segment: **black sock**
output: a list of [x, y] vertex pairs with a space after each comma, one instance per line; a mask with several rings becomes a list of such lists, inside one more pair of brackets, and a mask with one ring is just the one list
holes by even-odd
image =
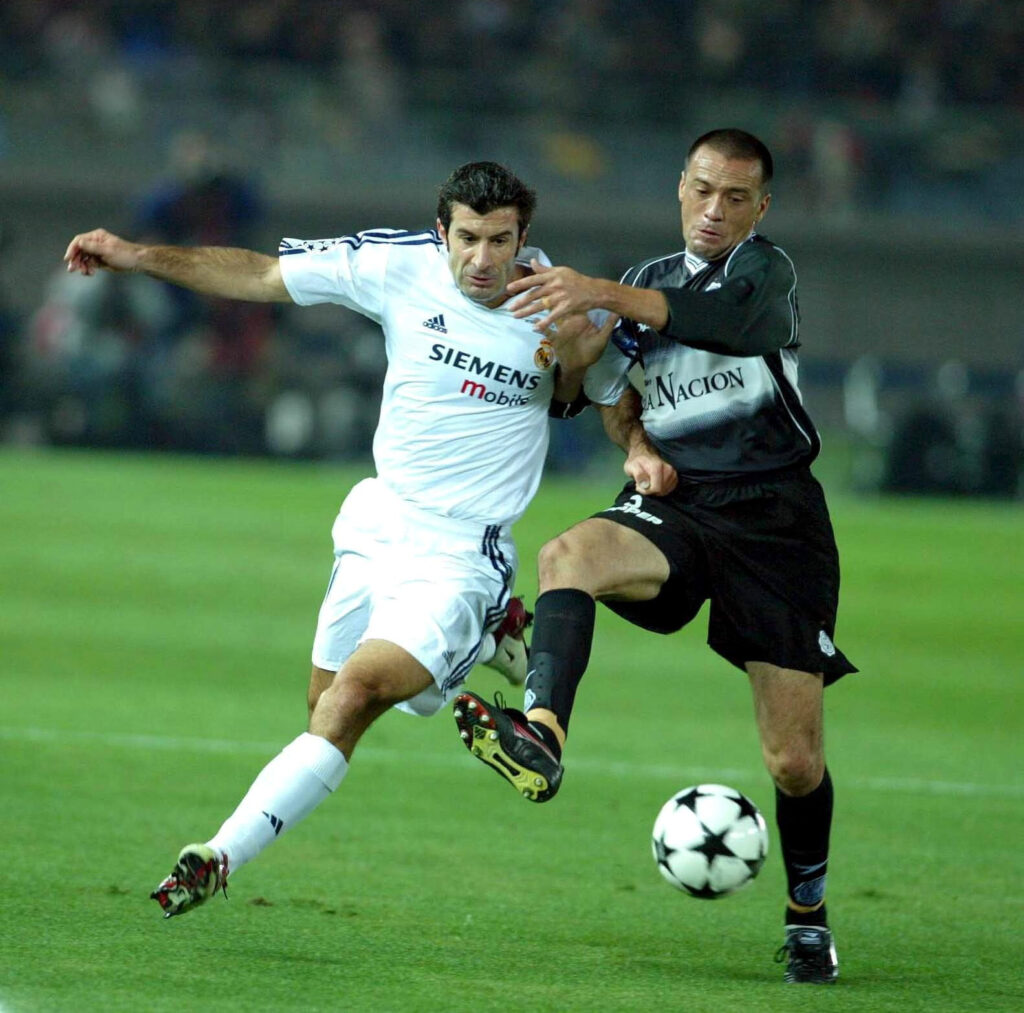
[[[833, 786], [827, 767], [822, 780], [816, 789], [807, 795], [799, 797], [788, 796], [776, 788], [776, 817], [790, 900], [802, 906], [811, 907], [824, 900], [833, 804]], [[805, 924], [821, 924], [812, 921]]]
[[563, 731], [567, 731], [577, 688], [589, 661], [596, 610], [594, 599], [587, 593], [576, 589], [558, 589], [543, 593], [536, 602], [523, 709], [546, 708], [555, 714]]
[[822, 903], [822, 906], [810, 912], [797, 912], [787, 905], [785, 913], [785, 925], [802, 925], [828, 927], [826, 905]]

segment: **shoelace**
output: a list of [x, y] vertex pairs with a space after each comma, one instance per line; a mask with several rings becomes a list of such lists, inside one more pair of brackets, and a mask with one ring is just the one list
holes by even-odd
[[829, 949], [827, 945], [811, 948], [802, 945], [796, 942], [782, 944], [776, 952], [774, 958], [774, 963], [782, 963], [790, 957], [797, 955], [796, 951], [801, 951], [797, 956], [801, 963], [815, 966], [821, 969], [827, 969], [830, 964]]
[[[218, 883], [212, 894], [220, 891], [227, 900], [228, 862], [226, 855], [222, 855], [216, 862], [216, 868], [211, 870], [210, 875], [216, 875]], [[182, 863], [178, 863], [175, 870], [176, 874], [180, 868], [184, 868], [189, 874], [187, 878], [179, 877], [178, 883], [186, 889], [191, 889], [198, 885], [198, 877], [206, 863], [194, 871]]]
[[494, 700], [496, 708], [502, 711], [506, 716], [510, 720], [516, 725], [526, 729], [533, 738], [543, 741], [534, 731], [524, 713], [514, 708], [509, 708], [506, 704], [504, 694], [500, 691], [496, 691], [494, 695]]

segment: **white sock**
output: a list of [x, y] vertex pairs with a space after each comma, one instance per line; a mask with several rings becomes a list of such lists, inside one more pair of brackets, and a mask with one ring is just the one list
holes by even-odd
[[207, 845], [227, 855], [229, 871], [233, 872], [254, 858], [285, 830], [289, 829], [308, 815], [341, 784], [348, 767], [347, 759], [332, 743], [318, 736], [304, 732], [264, 767], [234, 812]]

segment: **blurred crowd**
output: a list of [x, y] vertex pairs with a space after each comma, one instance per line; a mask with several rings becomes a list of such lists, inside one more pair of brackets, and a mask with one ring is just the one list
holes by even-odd
[[[56, 88], [56, 109], [35, 108], [35, 115], [66, 115], [123, 139], [173, 127], [183, 105], [218, 107], [224, 132], [246, 160], [265, 155], [293, 161], [274, 170], [319, 176], [340, 157], [358, 158], [369, 143], [396, 148], [395, 167], [423, 150], [422, 137], [452, 148], [468, 137], [519, 131], [543, 152], [542, 165], [574, 182], [644, 180], [644, 161], [661, 159], [652, 131], [688, 133], [720, 118], [754, 118], [813, 210], [839, 219], [867, 206], [898, 212], [1015, 214], [1000, 167], [1024, 168], [1019, 122], [1024, 97], [1024, 0], [574, 0], [245, 0], [6, 0], [0, 7], [0, 88]], [[619, 140], [624, 127], [648, 157], [637, 160], [634, 147]], [[420, 146], [401, 147], [416, 132]], [[0, 158], [5, 152], [0, 108]]]
[[[462, 0], [235, 0], [3, 0], [0, 14], [0, 165], [47, 166], [74, 174], [76, 150], [94, 170], [103, 151], [129, 164], [141, 154], [158, 151], [142, 192], [126, 193], [119, 228], [139, 240], [266, 247], [264, 179], [284, 180], [293, 194], [307, 181], [359, 172], [371, 144], [387, 151], [386, 171], [434, 180], [463, 152], [510, 135], [523, 155], [518, 167], [547, 193], [560, 178], [572, 186], [609, 183], [616, 198], [638, 200], [651, 191], [650, 167], [667, 160], [677, 172], [679, 138], [726, 120], [756, 125], [786, 169], [779, 176], [811, 218], [841, 225], [863, 210], [1024, 223], [1018, 191], [1024, 156], [1019, 126], [1024, 104], [1024, 0]], [[0, 438], [224, 452], [360, 456], [368, 451], [383, 360], [375, 329], [355, 315], [336, 314], [206, 301], [145, 278], [88, 280], [55, 272], [37, 309], [21, 320], [0, 290]], [[10, 232], [0, 212], [0, 250]], [[543, 154], [532, 163], [525, 137]]]
[[[68, 273], [59, 264], [47, 283], [42, 303], [26, 322], [11, 372], [20, 382], [9, 391], [8, 411], [26, 428], [12, 436], [26, 441], [226, 454], [361, 457], [368, 453], [386, 360], [377, 328], [353, 313], [325, 306], [296, 312], [294, 307], [209, 298], [142, 276], [118, 276], [102, 271], [91, 277]], [[255, 180], [232, 172], [215, 137], [188, 129], [173, 137], [167, 173], [127, 203], [124, 232], [141, 243], [258, 247], [266, 203]]]
[[229, 4], [208, 0], [6, 0], [0, 8], [0, 55], [6, 75], [30, 75], [55, 64], [64, 73], [69, 61], [122, 66], [128, 73], [150, 75], [187, 61], [259, 58], [295, 63], [345, 78], [361, 100], [381, 108], [451, 97], [450, 82], [467, 105], [514, 111], [558, 97], [597, 114], [628, 109], [629, 115], [667, 119], [690, 88], [729, 85], [767, 87], [790, 96], [831, 95], [905, 102], [926, 115], [930, 104], [951, 102], [1021, 104], [1024, 11], [1019, 0], [704, 0], [454, 0], [424, 4], [414, 0], [242, 0]]

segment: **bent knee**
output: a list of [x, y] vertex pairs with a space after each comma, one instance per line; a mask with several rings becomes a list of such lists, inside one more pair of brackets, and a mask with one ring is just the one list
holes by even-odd
[[648, 560], [638, 559], [637, 551], [631, 551], [630, 540], [642, 538], [627, 529], [603, 520], [592, 518], [579, 524], [546, 543], [540, 551], [538, 558], [538, 574], [542, 589], [572, 587], [586, 591], [596, 598], [628, 591], [638, 577], [645, 577], [652, 565]]
[[321, 696], [333, 681], [335, 672], [313, 665], [307, 693], [307, 699], [308, 715], [312, 715]]
[[542, 585], [570, 583], [574, 584], [576, 579], [582, 576], [583, 562], [585, 555], [581, 550], [577, 539], [572, 532], [566, 532], [543, 545], [538, 556], [538, 573]]
[[313, 707], [314, 711], [329, 711], [338, 716], [352, 717], [363, 715], [377, 716], [385, 711], [400, 699], [387, 679], [364, 670], [348, 671], [344, 666], [337, 674], [331, 684], [320, 694]]
[[788, 749], [771, 752], [766, 750], [764, 754], [765, 765], [775, 784], [784, 794], [796, 797], [807, 795], [818, 787], [824, 775], [824, 757], [812, 750]]

